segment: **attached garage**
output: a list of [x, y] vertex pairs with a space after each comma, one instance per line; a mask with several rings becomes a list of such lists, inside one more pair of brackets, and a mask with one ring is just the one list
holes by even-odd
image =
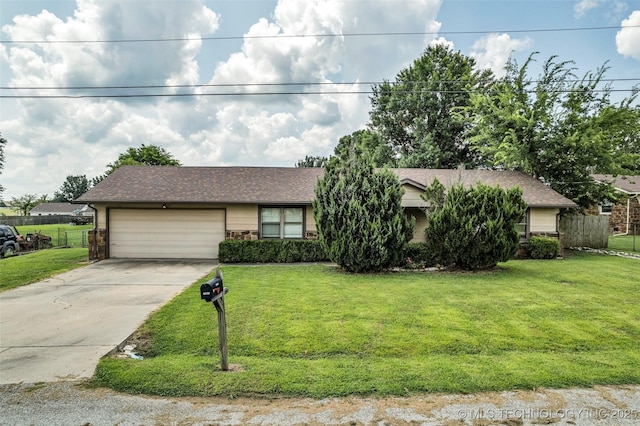
[[131, 209], [113, 208], [108, 211], [109, 247], [109, 257], [116, 258], [137, 258], [160, 259], [164, 258], [211, 259], [218, 257], [218, 244], [225, 239], [225, 209]]

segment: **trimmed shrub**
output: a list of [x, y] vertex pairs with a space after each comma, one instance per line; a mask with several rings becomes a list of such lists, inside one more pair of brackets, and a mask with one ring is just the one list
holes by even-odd
[[225, 263], [277, 263], [310, 262], [327, 261], [327, 256], [320, 242], [311, 240], [227, 240], [219, 243], [219, 261]]
[[324, 176], [316, 184], [313, 208], [319, 237], [329, 258], [347, 271], [356, 273], [375, 272], [395, 266], [401, 262], [405, 245], [413, 236], [414, 222], [407, 218], [401, 205], [402, 196], [404, 191], [396, 175], [388, 169], [375, 170], [369, 158], [357, 152], [354, 146], [337, 157], [332, 157], [326, 166]]
[[405, 254], [400, 266], [415, 269], [426, 268], [436, 266], [437, 262], [436, 255], [431, 251], [426, 243], [421, 242], [419, 243], [408, 243], [405, 248]]
[[516, 226], [525, 215], [526, 207], [520, 188], [503, 189], [498, 186], [493, 187], [479, 183], [474, 187], [465, 187], [460, 183], [454, 184], [447, 190], [436, 178], [431, 186], [426, 188], [423, 198], [430, 203], [431, 211], [428, 215], [428, 223], [425, 233], [429, 249], [436, 257], [438, 263], [443, 266], [450, 266], [468, 270], [485, 269], [495, 267], [498, 262], [505, 262], [514, 256], [519, 246], [519, 236]]
[[529, 257], [533, 259], [554, 259], [560, 254], [560, 247], [558, 239], [550, 237], [531, 237], [528, 243], [528, 247], [527, 249]]

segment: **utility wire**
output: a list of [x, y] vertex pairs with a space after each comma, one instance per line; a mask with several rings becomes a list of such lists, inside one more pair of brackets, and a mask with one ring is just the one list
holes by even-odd
[[[217, 93], [180, 93], [140, 94], [91, 94], [69, 95], [0, 95], [0, 99], [76, 99], [99, 98], [175, 98], [198, 97], [223, 97], [268, 96], [310, 95], [361, 95], [374, 94], [374, 91], [312, 91], [302, 92], [288, 91], [266, 92], [241, 92], [235, 93], [231, 92]], [[471, 93], [468, 91], [451, 91], [427, 90], [425, 91], [396, 91], [393, 93], [403, 93], [410, 94], [414, 93], [435, 94], [458, 94]], [[601, 89], [593, 90], [593, 92], [634, 92], [634, 88], [628, 89]], [[570, 93], [575, 90], [556, 90], [552, 93]], [[536, 93], [536, 90], [529, 90], [525, 93]]]
[[114, 43], [136, 43], [159, 42], [177, 42], [201, 40], [204, 41], [214, 41], [281, 38], [327, 38], [350, 37], [393, 36], [414, 36], [437, 35], [471, 35], [501, 33], [534, 33], [557, 32], [593, 31], [612, 30], [618, 30], [626, 28], [640, 28], [640, 25], [626, 25], [622, 26], [607, 26], [562, 28], [532, 29], [499, 30], [451, 31], [404, 32], [355, 33], [300, 34], [251, 35], [233, 36], [202, 37], [192, 38], [187, 37], [169, 38], [93, 40], [0, 40], [0, 44], [75, 44], [82, 43], [91, 44]]
[[[133, 85], [111, 86], [45, 86], [41, 87], [35, 86], [14, 87], [8, 86], [1, 86], [0, 90], [101, 90], [124, 89], [158, 89], [181, 88], [196, 88], [237, 87], [241, 88], [246, 87], [309, 86], [337, 86], [346, 85], [350, 86], [363, 85], [374, 86], [394, 82], [376, 81], [378, 82], [370, 81], [357, 82], [294, 82], [272, 83], [230, 83], [208, 84], [188, 84], [166, 85]], [[569, 83], [583, 82], [590, 83], [597, 81], [605, 83], [619, 82], [640, 81], [640, 77], [635, 78], [627, 78], [591, 79], [584, 80], [580, 79], [576, 79], [564, 80]], [[450, 84], [462, 83], [466, 84], [469, 81], [461, 80], [438, 80], [439, 83]], [[404, 81], [402, 84], [412, 85], [410, 84], [418, 85], [429, 82], [423, 81]], [[536, 83], [541, 82], [538, 80], [530, 80], [529, 83]]]

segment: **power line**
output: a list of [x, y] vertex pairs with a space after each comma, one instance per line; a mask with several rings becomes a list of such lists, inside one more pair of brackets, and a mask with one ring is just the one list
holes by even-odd
[[605, 26], [565, 28], [527, 29], [497, 30], [437, 31], [415, 32], [388, 32], [366, 33], [337, 33], [315, 34], [289, 34], [228, 36], [206, 37], [191, 38], [189, 37], [167, 38], [132, 39], [90, 40], [0, 40], [0, 44], [77, 44], [81, 43], [90, 44], [119, 43], [175, 42], [194, 41], [198, 40], [205, 41], [225, 41], [255, 39], [290, 38], [334, 38], [343, 37], [414, 36], [437, 35], [471, 35], [501, 33], [534, 33], [557, 32], [597, 31], [610, 30], [618, 30], [626, 28], [640, 28], [640, 25], [623, 25], [618, 26]]
[[[74, 99], [107, 98], [176, 98], [199, 97], [232, 97], [261, 96], [281, 96], [304, 95], [369, 95], [375, 93], [372, 91], [360, 90], [356, 91], [290, 91], [258, 92], [248, 92], [200, 93], [167, 93], [145, 94], [91, 94], [69, 95], [0, 95], [0, 99]], [[394, 91], [394, 93], [400, 93], [411, 94], [415, 93], [434, 94], [458, 94], [471, 93], [471, 91], [456, 91], [434, 90], [412, 91]], [[592, 91], [596, 93], [611, 92], [635, 92], [634, 88], [627, 89], [597, 89]], [[575, 90], [556, 90], [552, 93], [573, 93]], [[526, 93], [537, 93], [536, 90], [527, 90]]]
[[[376, 81], [354, 81], [352, 82], [294, 82], [272, 83], [228, 83], [206, 84], [187, 84], [165, 85], [132, 85], [110, 86], [25, 86], [21, 87], [1, 86], [0, 90], [102, 90], [125, 89], [160, 89], [183, 88], [222, 88], [235, 87], [242, 88], [246, 87], [309, 86], [339, 86], [343, 85], [352, 86], [363, 85], [374, 86], [394, 82]], [[584, 79], [568, 79], [564, 82], [571, 83], [581, 82], [590, 83], [597, 81], [605, 83], [622, 82], [640, 81], [640, 77], [635, 78], [624, 78], [594, 79], [582, 80]], [[439, 83], [447, 84], [468, 83], [468, 81], [462, 80], [438, 80]], [[411, 85], [412, 84], [418, 85], [428, 82], [416, 80], [417, 81], [404, 81], [403, 84]], [[529, 83], [538, 83], [540, 80], [530, 80]]]

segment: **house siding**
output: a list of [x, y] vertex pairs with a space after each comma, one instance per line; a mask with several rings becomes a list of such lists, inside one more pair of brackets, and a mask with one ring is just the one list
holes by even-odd
[[259, 226], [258, 223], [259, 220], [258, 205], [245, 205], [237, 204], [227, 206], [227, 230], [245, 230], [258, 231]]
[[555, 233], [558, 231], [557, 226], [557, 216], [559, 213], [559, 209], [555, 208], [530, 208], [529, 222], [529, 233], [534, 234]]
[[412, 185], [405, 184], [403, 187], [405, 191], [401, 201], [402, 206], [406, 208], [415, 207], [426, 207], [427, 204], [421, 197], [424, 191]]
[[415, 224], [413, 237], [411, 243], [426, 242], [425, 230], [427, 225], [427, 218], [424, 212], [417, 208], [408, 208], [404, 210], [410, 218], [413, 217], [415, 218]]

